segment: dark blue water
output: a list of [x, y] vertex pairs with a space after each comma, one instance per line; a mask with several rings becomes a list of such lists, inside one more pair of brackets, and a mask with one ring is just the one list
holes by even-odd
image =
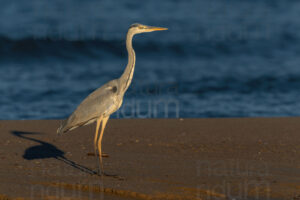
[[136, 117], [140, 118], [171, 117], [231, 117], [264, 116], [300, 116], [300, 11], [300, 2], [295, 0], [242, 0], [195, 0], [185, 1], [175, 0], [153, 1], [124, 0], [119, 2], [107, 0], [92, 0], [88, 1], [70, 0], [58, 1], [22, 0], [16, 1], [2, 0], [0, 11], [0, 119], [45, 119], [62, 118], [68, 116], [87, 95], [104, 83], [121, 75], [127, 63], [127, 54], [125, 50], [125, 35], [130, 24], [137, 22], [150, 25], [168, 27], [170, 31], [150, 33], [136, 36], [134, 42], [137, 58], [136, 68], [132, 84], [125, 97], [123, 107], [112, 117], [123, 118]]

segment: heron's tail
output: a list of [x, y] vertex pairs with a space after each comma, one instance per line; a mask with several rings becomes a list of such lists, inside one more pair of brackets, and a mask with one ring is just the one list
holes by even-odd
[[60, 126], [57, 130], [57, 134], [60, 135], [66, 132], [64, 129], [65, 129], [65, 127], [67, 120], [63, 120], [63, 122], [62, 120]]

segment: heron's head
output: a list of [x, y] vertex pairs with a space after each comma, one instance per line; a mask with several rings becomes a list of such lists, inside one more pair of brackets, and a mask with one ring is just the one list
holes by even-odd
[[131, 31], [135, 34], [149, 32], [158, 31], [167, 30], [167, 28], [159, 27], [149, 26], [141, 24], [135, 23], [136, 24], [132, 24], [129, 29]]

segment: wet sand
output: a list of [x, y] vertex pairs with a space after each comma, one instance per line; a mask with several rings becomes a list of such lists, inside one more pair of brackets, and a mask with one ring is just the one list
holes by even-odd
[[103, 159], [105, 172], [116, 176], [108, 176], [100, 177], [92, 173], [96, 170], [96, 164], [93, 147], [94, 125], [79, 128], [59, 137], [56, 136], [56, 130], [60, 122], [56, 120], [10, 121], [0, 121], [0, 200], [7, 199], [79, 199], [167, 199], [171, 200], [186, 199], [300, 199], [300, 118], [243, 118], [238, 119], [150, 119], [110, 120], [105, 131], [103, 141], [103, 151], [106, 155]]

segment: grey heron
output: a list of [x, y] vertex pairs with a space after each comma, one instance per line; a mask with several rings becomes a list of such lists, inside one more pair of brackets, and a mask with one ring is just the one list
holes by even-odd
[[[134, 35], [141, 33], [166, 30], [168, 29], [166, 28], [149, 26], [135, 23], [131, 25], [127, 33], [126, 40], [126, 46], [128, 54], [128, 63], [123, 73], [120, 78], [110, 81], [94, 91], [83, 100], [76, 109], [67, 119], [63, 121], [57, 132], [59, 134], [67, 132], [79, 127], [87, 125], [96, 122], [96, 129], [94, 139], [94, 144], [95, 154], [97, 160], [98, 166], [98, 175], [104, 174], [103, 170], [101, 146], [102, 142], [103, 133], [108, 120], [111, 114], [118, 110], [121, 107], [124, 95], [131, 83], [133, 76], [135, 65], [135, 52], [132, 46], [132, 40]], [[101, 127], [100, 133], [99, 135], [99, 130]], [[97, 149], [99, 153], [97, 155]]]

